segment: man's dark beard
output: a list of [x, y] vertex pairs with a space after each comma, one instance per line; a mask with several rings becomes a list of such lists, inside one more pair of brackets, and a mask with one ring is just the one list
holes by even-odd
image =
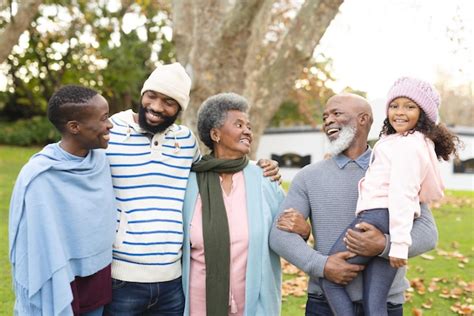
[[142, 106], [140, 106], [138, 116], [139, 126], [146, 131], [152, 134], [155, 134], [160, 133], [164, 131], [175, 122], [180, 112], [179, 110], [174, 116], [172, 116], [161, 115], [161, 117], [164, 121], [158, 125], [154, 126], [147, 123], [146, 118], [146, 109]]

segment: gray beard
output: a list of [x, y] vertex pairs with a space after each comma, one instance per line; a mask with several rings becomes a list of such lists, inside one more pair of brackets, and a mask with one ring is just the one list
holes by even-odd
[[339, 132], [339, 134], [338, 138], [334, 140], [329, 142], [329, 146], [327, 150], [327, 154], [333, 157], [341, 153], [347, 149], [352, 143], [355, 137], [356, 133], [356, 128], [352, 126], [343, 126]]

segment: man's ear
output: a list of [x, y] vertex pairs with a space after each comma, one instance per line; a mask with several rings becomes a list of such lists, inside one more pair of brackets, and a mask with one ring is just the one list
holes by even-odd
[[359, 122], [359, 124], [364, 126], [370, 124], [370, 115], [367, 113], [361, 113], [358, 118]]
[[71, 120], [73, 121], [68, 121], [65, 126], [68, 133], [75, 135], [79, 133], [80, 129], [79, 122], [75, 120]]

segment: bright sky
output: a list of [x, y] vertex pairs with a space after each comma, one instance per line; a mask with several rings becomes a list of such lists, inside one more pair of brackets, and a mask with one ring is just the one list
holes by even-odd
[[[368, 92], [368, 99], [384, 97], [390, 86], [398, 76], [407, 75], [415, 76], [435, 83], [438, 71], [448, 72], [453, 78], [451, 84], [456, 85], [469, 80], [474, 81], [474, 65], [473, 61], [474, 51], [474, 19], [472, 15], [474, 11], [474, 0], [346, 0], [341, 6], [340, 13], [332, 22], [321, 41], [318, 51], [333, 59], [334, 73], [339, 85], [336, 90], [341, 89], [348, 85], [354, 88]], [[456, 30], [454, 37], [462, 40], [462, 48], [449, 40], [449, 28]], [[454, 22], [457, 17], [460, 22]]]
[[[316, 50], [333, 59], [334, 75], [337, 80], [336, 92], [346, 86], [368, 92], [368, 99], [383, 98], [393, 81], [401, 75], [411, 75], [434, 82], [439, 71], [447, 72], [453, 77], [452, 84], [474, 80], [474, 19], [472, 15], [474, 11], [474, 1], [470, 0], [345, 0], [340, 9], [341, 13], [333, 20]], [[462, 48], [449, 40], [448, 28], [455, 30], [454, 37], [462, 40]], [[0, 90], [5, 88], [4, 77], [0, 75]], [[461, 19], [455, 23], [456, 17]]]

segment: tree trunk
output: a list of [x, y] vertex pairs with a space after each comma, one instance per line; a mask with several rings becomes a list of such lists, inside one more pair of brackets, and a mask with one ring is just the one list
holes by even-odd
[[24, 0], [19, 2], [19, 6], [16, 15], [11, 18], [11, 21], [4, 29], [0, 34], [0, 63], [3, 63], [10, 53], [12, 49], [18, 42], [20, 36], [28, 27], [38, 11], [39, 6], [42, 2], [42, 0]]
[[175, 0], [173, 4], [173, 39], [175, 43], [178, 59], [186, 68], [193, 80], [190, 104], [183, 117], [183, 122], [196, 131], [197, 110], [202, 102], [209, 96], [222, 92], [235, 92], [246, 97], [251, 105], [250, 115], [254, 133], [252, 152], [256, 152], [260, 137], [271, 119], [289, 93], [295, 81], [305, 65], [309, 62], [315, 48], [338, 9], [343, 0], [308, 0], [304, 2], [294, 18], [285, 20], [285, 29], [276, 35], [277, 40], [269, 40], [268, 35], [274, 30], [275, 20], [274, 0], [253, 0], [237, 1], [215, 0]]

